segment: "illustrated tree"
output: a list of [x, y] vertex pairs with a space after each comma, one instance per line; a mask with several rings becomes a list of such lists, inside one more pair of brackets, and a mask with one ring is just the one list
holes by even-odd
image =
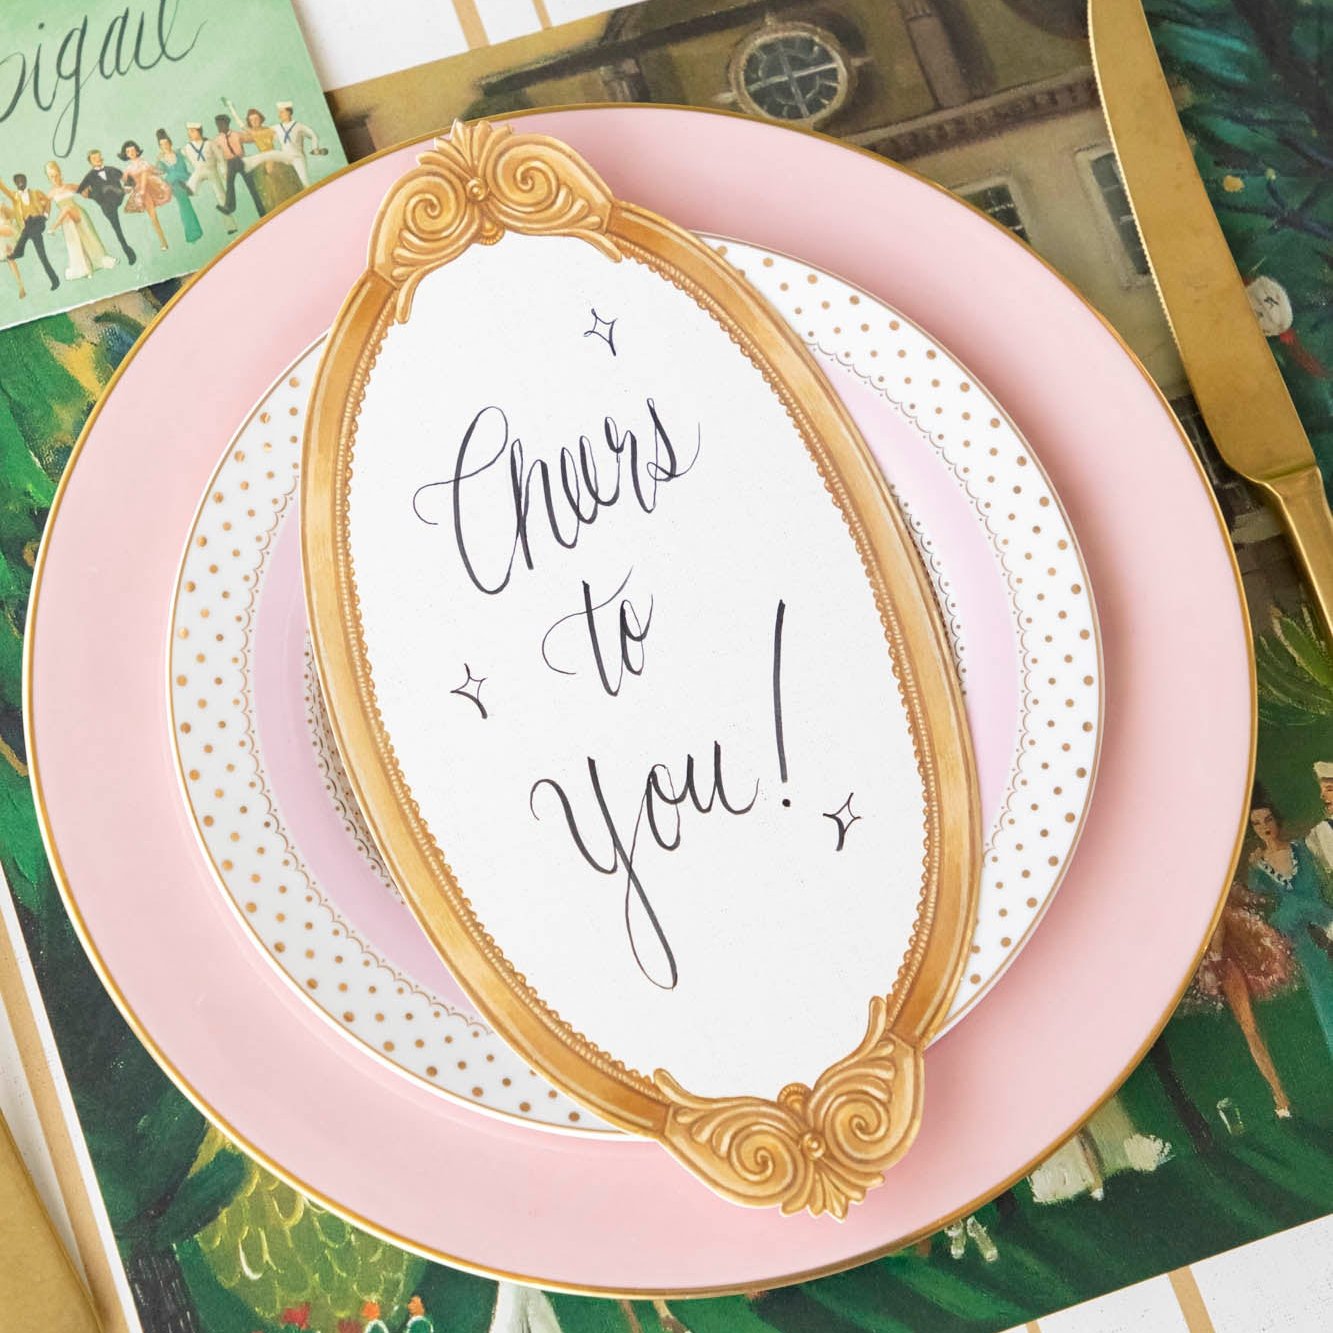
[[1272, 607], [1270, 632], [1255, 639], [1258, 694], [1260, 716], [1267, 722], [1295, 725], [1333, 716], [1333, 657], [1309, 609], [1304, 607], [1297, 615], [1288, 615]]
[[[247, 1163], [239, 1191], [198, 1237], [198, 1247], [219, 1284], [270, 1325], [282, 1327], [285, 1313], [303, 1312], [308, 1328], [331, 1331], [357, 1315], [366, 1300], [378, 1302], [382, 1317], [394, 1328], [405, 1316], [406, 1303], [417, 1287], [425, 1262], [358, 1229], [320, 1207], [252, 1163]], [[200, 1158], [225, 1151], [222, 1138], [213, 1132]]]
[[60, 979], [45, 988], [52, 1025], [143, 1323], [153, 1333], [196, 1333], [200, 1328], [175, 1249], [211, 1221], [241, 1183], [245, 1163], [230, 1148], [197, 1165], [206, 1127], [204, 1119], [172, 1086], [108, 1001], [63, 908], [46, 859], [28, 782], [21, 716], [22, 633], [37, 547], [57, 481], [95, 398], [155, 304], [132, 296], [75, 319], [59, 315], [0, 333], [0, 610], [6, 631], [0, 634], [0, 858], [40, 980]]

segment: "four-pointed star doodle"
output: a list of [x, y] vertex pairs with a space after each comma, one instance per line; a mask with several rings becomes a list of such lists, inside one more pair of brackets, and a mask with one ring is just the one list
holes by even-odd
[[824, 813], [823, 817], [833, 820], [837, 826], [838, 836], [835, 851], [843, 850], [847, 833], [853, 823], [857, 822], [861, 817], [852, 812], [851, 805], [854, 793], [850, 793], [843, 804], [836, 812]]
[[584, 332], [583, 337], [595, 336], [603, 340], [609, 347], [613, 356], [617, 355], [614, 337], [616, 319], [603, 320], [593, 308], [591, 312], [593, 322], [592, 327]]
[[487, 710], [480, 699], [481, 688], [486, 678], [474, 677], [471, 672], [469, 664], [465, 663], [466, 678], [463, 684], [449, 692], [460, 696], [474, 703], [479, 710], [483, 719], [488, 717]]

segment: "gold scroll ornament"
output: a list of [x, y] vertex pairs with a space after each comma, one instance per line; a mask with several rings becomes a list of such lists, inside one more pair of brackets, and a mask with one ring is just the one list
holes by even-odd
[[[981, 838], [976, 779], [957, 677], [930, 588], [901, 517], [864, 441], [802, 344], [734, 270], [693, 235], [646, 210], [617, 199], [588, 163], [556, 139], [483, 122], [455, 125], [390, 190], [373, 230], [369, 267], [350, 293], [329, 338], [313, 394], [302, 471], [302, 542], [312, 638], [334, 730], [367, 820], [399, 884], [433, 943], [484, 1014], [550, 1080], [621, 1128], [655, 1138], [718, 1193], [738, 1203], [842, 1217], [910, 1146], [921, 1119], [924, 1047], [945, 1016], [962, 972], [975, 916]], [[530, 987], [480, 921], [424, 822], [378, 711], [349, 554], [348, 498], [358, 413], [378, 350], [393, 322], [407, 322], [419, 282], [475, 244], [492, 245], [507, 233], [580, 238], [614, 262], [642, 262], [682, 290], [717, 321], [761, 372], [787, 409], [857, 545], [874, 594], [914, 739], [925, 797], [926, 841], [915, 933], [889, 992], [867, 998], [868, 1023], [862, 1043], [807, 1085], [793, 1082], [771, 1099], [755, 1096], [697, 1097], [660, 1068], [648, 1078], [578, 1033]]]

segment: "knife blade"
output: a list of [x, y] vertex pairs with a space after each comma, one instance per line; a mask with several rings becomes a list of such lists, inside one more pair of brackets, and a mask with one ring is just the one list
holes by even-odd
[[1089, 26], [1094, 66], [1104, 113], [1151, 271], [1199, 409], [1223, 460], [1261, 490], [1280, 516], [1303, 567], [1327, 632], [1333, 637], [1333, 521], [1310, 443], [1249, 301], [1236, 265], [1196, 168], [1139, 0], [1089, 0]]

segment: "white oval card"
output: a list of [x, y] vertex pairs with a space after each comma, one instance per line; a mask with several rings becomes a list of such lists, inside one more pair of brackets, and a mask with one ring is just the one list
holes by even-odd
[[656, 1137], [718, 1192], [743, 1203], [843, 1214], [908, 1146], [921, 1116], [921, 1048], [950, 1005], [973, 926], [979, 842], [975, 780], [957, 681], [929, 586], [891, 497], [851, 421], [803, 346], [742, 279], [691, 234], [613, 197], [590, 166], [557, 141], [480, 124], [456, 127], [391, 191], [375, 227], [370, 264], [332, 329], [313, 396], [302, 480], [303, 555], [314, 647], [337, 741], [377, 842], [437, 948], [499, 1032], [549, 1078], [615, 1124]]

